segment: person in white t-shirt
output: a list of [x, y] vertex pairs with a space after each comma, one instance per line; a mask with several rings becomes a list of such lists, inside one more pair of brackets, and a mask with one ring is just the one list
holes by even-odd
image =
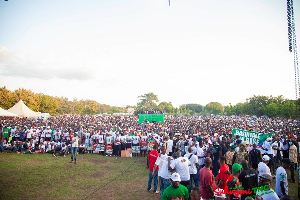
[[76, 164], [77, 158], [77, 154], [78, 142], [79, 138], [76, 132], [76, 136], [73, 136], [73, 134], [71, 131], [70, 138], [72, 144], [71, 145], [71, 159], [70, 163], [72, 163], [74, 159], [74, 164]]
[[167, 147], [163, 146], [161, 148], [161, 153], [159, 157], [157, 159], [153, 168], [153, 172], [155, 172], [157, 167], [159, 167], [158, 174], [158, 175], [160, 182], [160, 193], [162, 197], [163, 191], [171, 184], [170, 180], [168, 185], [166, 184], [165, 186], [166, 180], [163, 179], [170, 179], [171, 174], [168, 169], [168, 155], [166, 152], [166, 148]]
[[286, 169], [288, 169], [290, 166], [290, 160], [287, 158], [283, 158], [282, 161], [282, 166], [278, 167], [276, 173], [276, 184], [275, 189], [278, 196], [280, 197], [284, 195], [288, 195], [288, 183]]
[[169, 166], [170, 169], [175, 169], [178, 174], [180, 175], [181, 179], [181, 184], [185, 186], [189, 189], [190, 183], [190, 179], [189, 166], [191, 166], [191, 163], [188, 158], [184, 157], [181, 156], [181, 152], [179, 151], [175, 154], [177, 154], [177, 159], [172, 162]]
[[167, 148], [168, 152], [168, 155], [171, 156], [172, 156], [173, 151], [172, 153], [173, 147], [173, 140], [168, 137], [167, 136], [168, 140], [167, 139], [168, 146], [168, 150]]
[[275, 191], [274, 190], [270, 188], [270, 185], [272, 180], [272, 176], [268, 174], [262, 174], [260, 177], [259, 186], [263, 186], [264, 189], [263, 190], [257, 189], [256, 192], [256, 196], [261, 198], [259, 199], [261, 200], [279, 200], [279, 198]]
[[270, 168], [266, 165], [269, 163], [270, 157], [268, 155], [264, 155], [262, 158], [262, 163], [261, 161], [258, 165], [258, 181], [259, 183], [260, 179], [259, 177], [263, 174], [268, 174], [272, 175], [271, 174]]
[[199, 171], [203, 166], [204, 168], [205, 163], [204, 165], [205, 154], [204, 150], [203, 143], [200, 143], [198, 148], [197, 149], [197, 154], [198, 160], [200, 167], [198, 171], [199, 173]]
[[193, 188], [193, 179], [195, 183], [195, 187], [199, 187], [199, 180], [197, 170], [197, 168], [200, 168], [200, 166], [198, 162], [198, 158], [193, 152], [193, 148], [191, 147], [188, 148], [188, 153], [183, 156], [187, 158], [188, 158], [191, 163], [191, 166], [189, 167], [190, 179], [190, 189]]

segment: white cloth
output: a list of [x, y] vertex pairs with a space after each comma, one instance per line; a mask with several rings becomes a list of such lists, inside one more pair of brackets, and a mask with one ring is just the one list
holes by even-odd
[[281, 166], [277, 168], [276, 175], [276, 187], [275, 185], [276, 194], [279, 196], [283, 196], [283, 194], [281, 190], [280, 183], [281, 181], [284, 182], [284, 186], [286, 194], [288, 195], [288, 187], [287, 174], [285, 169]]
[[257, 190], [256, 195], [260, 197], [260, 200], [279, 200], [279, 198], [277, 194], [276, 194], [274, 190], [270, 189], [266, 191], [261, 191]]
[[176, 159], [175, 158], [174, 162], [171, 163], [170, 166], [172, 169], [176, 169], [176, 172], [180, 175], [181, 181], [186, 181], [190, 180], [189, 165], [191, 165], [191, 162], [187, 159], [189, 158], [184, 157], [180, 157]]
[[265, 141], [262, 146], [262, 148], [266, 150], [267, 154], [273, 154], [273, 150], [271, 146], [271, 143], [267, 141]]
[[[189, 158], [190, 163], [191, 161], [191, 166], [189, 168], [189, 173], [192, 174], [197, 174], [197, 170], [196, 163], [198, 163], [198, 157], [192, 153], [187, 153], [184, 157]], [[191, 155], [192, 154], [192, 157]]]
[[259, 176], [263, 174], [267, 174], [271, 175], [270, 169], [264, 162], [260, 162], [258, 165], [258, 183], [260, 179]]
[[[165, 155], [159, 157], [158, 158], [154, 164], [159, 166], [158, 176], [159, 176], [165, 179], [170, 179], [171, 175], [171, 173], [168, 169], [168, 160], [169, 156]], [[171, 159], [173, 158], [171, 157], [170, 157]]]
[[166, 142], [168, 143], [168, 152], [172, 152], [173, 142], [174, 141], [170, 139]]
[[[204, 156], [205, 156], [203, 148], [198, 147], [197, 149], [197, 153], [198, 161], [200, 166], [204, 165]], [[198, 158], [201, 157], [203, 158]]]
[[77, 137], [73, 137], [72, 143], [72, 147], [78, 147], [78, 142], [79, 138], [76, 136]]

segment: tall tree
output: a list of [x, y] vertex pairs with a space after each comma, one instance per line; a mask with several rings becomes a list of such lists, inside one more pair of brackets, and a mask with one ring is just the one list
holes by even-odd
[[4, 109], [8, 109], [12, 107], [14, 104], [14, 98], [12, 92], [9, 90], [4, 86], [5, 87], [0, 88], [0, 107]]
[[39, 100], [40, 104], [39, 107], [39, 111], [44, 113], [48, 113], [52, 115], [54, 115], [58, 113], [56, 112], [58, 108], [58, 102], [54, 97], [47, 95], [45, 95], [41, 93], [39, 93], [38, 96], [39, 96]]
[[210, 114], [215, 114], [213, 115], [222, 114], [224, 112], [224, 108], [221, 103], [217, 102], [212, 102], [208, 103], [205, 107], [205, 111]]
[[153, 110], [157, 108], [158, 99], [157, 95], [153, 94], [155, 93], [150, 92], [150, 93], [145, 94], [138, 97], [139, 98], [139, 102], [138, 102], [137, 106], [139, 110]]
[[27, 106], [34, 111], [38, 112], [39, 110], [39, 104], [40, 106], [39, 100], [39, 96], [30, 90], [28, 90], [23, 88], [19, 88], [13, 92], [13, 94], [15, 101], [14, 103], [17, 103], [21, 98], [26, 105]]
[[172, 113], [174, 112], [174, 108], [171, 102], [164, 102], [166, 101], [162, 102], [158, 105], [158, 109], [161, 110], [162, 110], [166, 113]]

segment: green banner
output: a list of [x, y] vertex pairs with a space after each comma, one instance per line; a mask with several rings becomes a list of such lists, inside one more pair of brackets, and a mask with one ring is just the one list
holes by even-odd
[[251, 131], [244, 130], [240, 129], [233, 129], [232, 132], [232, 137], [236, 136], [234, 135], [239, 135], [241, 140], [244, 141], [242, 142], [248, 141], [250, 145], [256, 144], [259, 145], [267, 139], [267, 137], [272, 137], [272, 135], [273, 133], [266, 134], [264, 133], [259, 133]]
[[152, 122], [160, 122], [164, 123], [164, 115], [162, 114], [140, 114], [139, 117], [139, 119], [138, 123], [142, 123], [146, 120], [144, 119], [147, 119], [147, 121]]

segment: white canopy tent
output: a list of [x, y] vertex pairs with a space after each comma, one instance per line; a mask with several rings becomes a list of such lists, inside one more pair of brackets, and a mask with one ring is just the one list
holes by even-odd
[[30, 117], [37, 118], [42, 116], [41, 112], [35, 112], [30, 109], [24, 104], [22, 100], [19, 101], [19, 102], [15, 104], [12, 108], [8, 109], [9, 112], [16, 114], [20, 117]]
[[5, 110], [0, 107], [0, 118], [1, 116], [6, 117], [18, 117], [18, 115], [10, 112], [6, 110]]

